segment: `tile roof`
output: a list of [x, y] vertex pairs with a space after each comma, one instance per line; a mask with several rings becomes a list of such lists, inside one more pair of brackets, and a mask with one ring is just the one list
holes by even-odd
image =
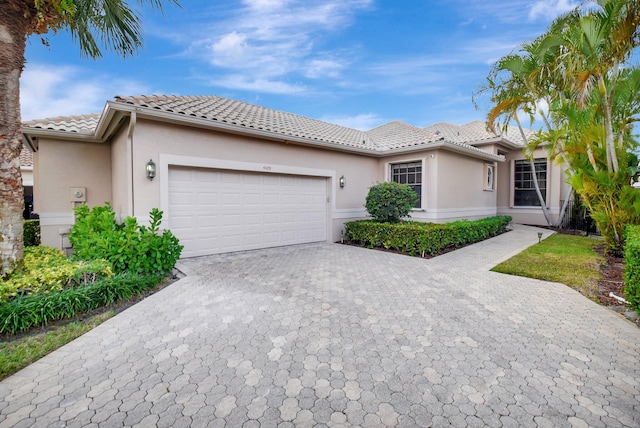
[[33, 154], [29, 148], [25, 145], [24, 145], [20, 154], [20, 166], [23, 167], [33, 167]]
[[96, 113], [97, 114], [92, 114], [69, 116], [62, 116], [51, 118], [41, 119], [24, 122], [22, 127], [50, 130], [87, 134], [92, 134], [96, 128], [101, 115]]
[[[474, 121], [462, 126], [463, 127], [470, 130], [488, 136], [485, 138], [495, 138], [496, 136], [500, 136], [505, 139], [510, 141], [518, 145], [523, 146], [525, 142], [522, 137], [518, 128], [514, 126], [508, 126], [506, 130], [500, 128], [496, 128], [496, 133], [486, 130], [487, 124], [483, 121]], [[528, 138], [534, 135], [536, 130], [524, 128], [523, 130], [526, 137]]]
[[362, 131], [290, 113], [267, 108], [235, 100], [214, 96], [116, 96], [116, 102], [130, 104], [135, 106], [152, 108], [157, 110], [189, 116], [242, 127], [271, 132], [285, 136], [303, 138], [355, 147], [370, 147], [373, 143], [368, 135]]
[[365, 132], [374, 140], [377, 149], [390, 149], [428, 144], [435, 141], [442, 140], [442, 137], [430, 132], [399, 121], [393, 121]]
[[[484, 134], [476, 132], [474, 124], [460, 126], [443, 123], [422, 129], [399, 121], [394, 121], [367, 131], [362, 131], [286, 112], [216, 96], [117, 96], [109, 105], [114, 109], [129, 110], [131, 106], [223, 124], [228, 127], [276, 134], [283, 138], [310, 140], [368, 150], [372, 152], [382, 152], [394, 149], [427, 146], [432, 143], [446, 141], [462, 148], [493, 156], [472, 146], [473, 142], [485, 138]], [[102, 114], [91, 114], [87, 115], [69, 116], [30, 121], [23, 124], [25, 130], [29, 128], [69, 132], [90, 135], [94, 135]]]
[[463, 126], [456, 125], [444, 122], [442, 122], [423, 128], [430, 132], [434, 133], [451, 142], [472, 144], [479, 141], [490, 138], [495, 138], [495, 135], [488, 136], [483, 133], [476, 132]]

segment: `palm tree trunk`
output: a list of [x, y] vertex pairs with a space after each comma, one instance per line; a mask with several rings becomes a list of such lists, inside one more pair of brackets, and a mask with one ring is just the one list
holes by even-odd
[[619, 165], [617, 157], [617, 152], [615, 146], [612, 122], [612, 108], [611, 104], [612, 102], [606, 89], [603, 77], [601, 75], [599, 79], [601, 93], [603, 98], [603, 110], [605, 122], [605, 139], [608, 168], [609, 172], [617, 173], [619, 169]]
[[574, 191], [570, 190], [569, 194], [567, 196], [564, 201], [560, 211], [558, 220], [555, 226], [559, 228], [561, 227], [563, 220], [565, 216], [568, 205], [569, 202]]
[[[543, 197], [539, 186], [537, 173], [535, 167], [535, 162], [532, 156], [529, 160], [530, 160], [530, 166], [534, 180], [534, 187], [544, 216], [548, 226], [552, 226], [553, 224], [550, 217], [546, 203]], [[519, 120], [515, 114], [514, 120], [517, 125], [525, 146], [525, 148], [528, 144], [528, 140], [526, 136]]]
[[19, 91], [19, 80], [23, 68], [28, 19], [20, 11], [8, 6], [0, 14], [0, 84], [0, 277], [14, 270], [22, 260], [23, 252], [23, 212], [24, 208], [23, 191], [19, 157], [22, 147], [22, 136]]

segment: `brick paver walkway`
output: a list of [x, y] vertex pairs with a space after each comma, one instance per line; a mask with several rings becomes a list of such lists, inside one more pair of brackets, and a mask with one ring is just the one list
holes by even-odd
[[225, 426], [234, 427], [341, 426], [640, 427], [640, 328], [562, 285], [488, 272], [489, 267], [537, 241], [537, 229], [518, 226], [516, 230], [482, 243], [429, 260], [345, 246], [324, 244], [298, 246], [184, 260], [180, 263], [189, 276], [141, 302], [78, 339], [0, 383], [0, 426], [105, 426]]

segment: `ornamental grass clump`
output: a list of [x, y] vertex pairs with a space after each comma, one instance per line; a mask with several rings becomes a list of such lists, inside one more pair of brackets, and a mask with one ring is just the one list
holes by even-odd
[[153, 275], [141, 276], [134, 274], [128, 273], [114, 275], [108, 278], [104, 278], [92, 283], [73, 288], [65, 288], [47, 293], [41, 293], [18, 296], [6, 302], [0, 303], [0, 334], [14, 335], [36, 327], [44, 326], [53, 321], [68, 319], [101, 307], [108, 306], [116, 302], [130, 298], [153, 288], [162, 281], [163, 275]]

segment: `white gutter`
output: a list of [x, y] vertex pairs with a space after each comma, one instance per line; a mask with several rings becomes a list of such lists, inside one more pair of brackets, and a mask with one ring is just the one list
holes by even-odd
[[127, 214], [129, 216], [135, 216], [135, 204], [133, 178], [134, 165], [133, 164], [133, 136], [135, 127], [137, 120], [137, 116], [135, 111], [130, 114], [129, 124], [127, 133], [126, 144], [126, 154], [128, 158], [128, 163], [130, 167], [129, 174], [127, 174], [127, 185], [130, 192], [130, 197], [128, 201]]

